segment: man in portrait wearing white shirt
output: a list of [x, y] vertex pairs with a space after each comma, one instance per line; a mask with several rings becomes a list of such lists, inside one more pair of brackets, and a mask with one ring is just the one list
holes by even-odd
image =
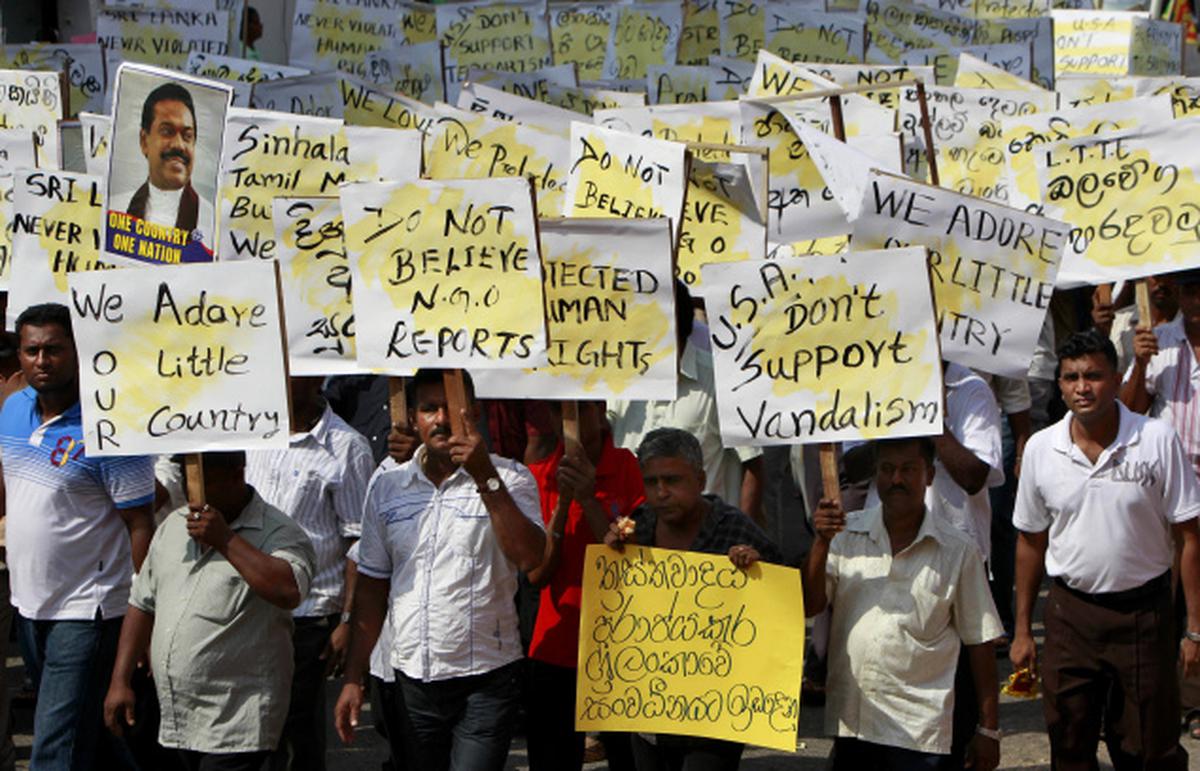
[[[1101, 726], [1115, 768], [1187, 769], [1187, 755], [1179, 743], [1179, 688], [1175, 661], [1181, 656], [1186, 675], [1200, 670], [1200, 485], [1178, 436], [1167, 423], [1133, 413], [1116, 399], [1121, 380], [1114, 345], [1095, 329], [1072, 335], [1059, 350], [1059, 385], [1070, 414], [1031, 437], [1024, 455], [1013, 521], [1018, 530], [1016, 627], [1010, 657], [1017, 668], [1033, 668], [1039, 664], [1032, 635], [1032, 613], [1044, 572], [1053, 579], [1044, 611], [1045, 643], [1039, 667], [1044, 689], [1043, 703], [1055, 769], [1094, 769]], [[1187, 624], [1181, 652], [1172, 611], [1171, 571], [1175, 555], [1173, 540], [1181, 542], [1180, 576], [1187, 607]]]
[[357, 724], [369, 658], [391, 606], [394, 640], [390, 656], [405, 707], [405, 745], [410, 767], [439, 771], [447, 769], [499, 770], [505, 766], [519, 699], [518, 663], [522, 656], [514, 596], [518, 571], [529, 571], [541, 563], [545, 546], [538, 488], [528, 468], [490, 453], [473, 426], [479, 412], [469, 377], [464, 373], [468, 404], [462, 415], [466, 435], [451, 434], [450, 410], [440, 370], [420, 370], [408, 383], [409, 414], [423, 445], [409, 462], [378, 472], [371, 481], [364, 507], [356, 593], [351, 622], [351, 641], [343, 688], [335, 710], [335, 725], [342, 741], [350, 743]]
[[214, 222], [212, 204], [201, 197], [192, 186], [191, 179], [194, 166], [198, 127], [193, 99], [186, 87], [174, 82], [167, 82], [155, 88], [147, 95], [142, 108], [139, 133], [139, 146], [147, 161], [148, 170], [147, 179], [126, 199], [118, 198], [118, 204], [109, 207], [163, 227], [174, 227], [193, 234], [202, 224]]

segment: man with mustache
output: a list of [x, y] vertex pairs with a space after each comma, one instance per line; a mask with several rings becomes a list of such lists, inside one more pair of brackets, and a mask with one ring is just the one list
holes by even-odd
[[810, 618], [832, 605], [827, 684], [826, 731], [836, 737], [832, 757], [833, 771], [868, 768], [892, 771], [951, 769], [952, 727], [960, 646], [965, 646], [980, 721], [964, 754], [975, 771], [992, 771], [999, 763], [998, 696], [993, 641], [1003, 634], [979, 551], [970, 536], [926, 506], [926, 490], [935, 477], [935, 442], [927, 438], [881, 440], [870, 446], [880, 503], [846, 517], [839, 500], [822, 498], [812, 520], [816, 536], [804, 569], [804, 610]]
[[111, 208], [162, 226], [179, 228], [191, 234], [200, 223], [214, 222], [211, 203], [201, 198], [191, 184], [198, 128], [192, 96], [184, 86], [173, 82], [167, 82], [153, 89], [146, 98], [142, 106], [139, 136], [140, 148], [148, 163], [148, 178], [123, 205]]
[[466, 432], [452, 434], [449, 405], [441, 370], [422, 369], [406, 385], [411, 420], [422, 443], [411, 460], [398, 466], [386, 464], [370, 479], [363, 511], [357, 584], [351, 619], [351, 638], [343, 688], [335, 709], [335, 726], [342, 742], [351, 743], [364, 699], [363, 688], [370, 657], [390, 606], [393, 641], [389, 655], [404, 706], [404, 744], [409, 767], [432, 771], [498, 771], [505, 766], [519, 700], [518, 664], [522, 656], [514, 601], [518, 573], [540, 566], [546, 548], [537, 484], [526, 467], [490, 453], [474, 426], [479, 412], [469, 374], [463, 373], [468, 407], [461, 412]]
[[[1180, 659], [1187, 677], [1200, 671], [1200, 489], [1192, 462], [1175, 431], [1164, 421], [1136, 414], [1116, 399], [1121, 381], [1114, 344], [1096, 329], [1072, 335], [1059, 350], [1058, 384], [1070, 414], [1032, 436], [1024, 453], [1013, 523], [1018, 530], [1016, 628], [1009, 656], [1017, 668], [1038, 668], [1043, 684], [1043, 702], [1054, 768], [1063, 771], [1094, 769], [1101, 728], [1115, 768], [1187, 770], [1187, 754], [1179, 744], [1179, 687], [1175, 662]], [[1180, 544], [1179, 573], [1187, 608], [1187, 623], [1181, 645], [1172, 612], [1172, 566], [1177, 552], [1173, 541]], [[1044, 610], [1045, 644], [1039, 662], [1032, 634], [1032, 615], [1044, 573], [1053, 578]]]

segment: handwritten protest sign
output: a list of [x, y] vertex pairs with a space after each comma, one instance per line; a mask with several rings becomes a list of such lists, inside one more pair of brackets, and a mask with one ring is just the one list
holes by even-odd
[[12, 250], [14, 185], [15, 177], [13, 173], [0, 174], [0, 291], [8, 292], [10, 288], [13, 248]]
[[821, 62], [854, 63], [863, 61], [865, 54], [865, 25], [862, 17], [840, 13], [809, 9], [800, 4], [769, 2], [765, 13], [764, 48], [792, 62]]
[[415, 130], [424, 135], [435, 118], [434, 112], [428, 105], [399, 93], [390, 93], [376, 89], [363, 82], [347, 77], [339, 80], [338, 86], [342, 107], [342, 116], [347, 126], [357, 126], [406, 130]]
[[460, 90], [456, 106], [471, 112], [483, 113], [502, 120], [514, 121], [539, 128], [565, 137], [569, 136], [570, 123], [583, 117], [582, 113], [532, 99], [525, 98], [481, 83], [465, 83]]
[[983, 46], [994, 46], [1012, 44], [1030, 45], [1032, 53], [1032, 69], [1031, 80], [1044, 88], [1050, 89], [1055, 87], [1054, 68], [1054, 45], [1053, 20], [1048, 16], [1032, 18], [1015, 18], [982, 20], [976, 28], [976, 43]]
[[[901, 160], [900, 143], [898, 137], [890, 148], [886, 145], [857, 141], [854, 145], [840, 141], [811, 125], [793, 124], [793, 129], [837, 204], [850, 222], [858, 217], [861, 204], [874, 170], [892, 171], [899, 173]], [[830, 254], [840, 250], [814, 252], [821, 254]], [[815, 253], [807, 250], [800, 253]]]
[[[770, 97], [808, 94], [816, 91], [837, 89], [837, 84], [818, 76], [810, 69], [784, 60], [776, 55], [765, 51], [759, 51], [753, 76], [747, 90], [747, 96], [766, 96]], [[894, 120], [894, 111], [858, 94], [849, 94], [842, 97], [843, 120], [847, 136], [853, 137], [864, 134], [890, 133]], [[794, 101], [774, 101], [770, 106], [792, 119], [812, 122], [814, 113], [819, 113], [823, 122], [828, 123], [831, 117], [827, 103], [805, 99]]]
[[221, 55], [228, 55], [229, 17], [226, 11], [157, 10], [117, 10], [105, 8], [99, 11], [96, 18], [97, 38], [106, 51], [118, 52], [124, 60], [181, 69], [185, 67], [188, 56], [193, 52]]
[[268, 63], [256, 60], [192, 52], [186, 61], [185, 72], [202, 77], [249, 83], [255, 83], [267, 80], [305, 75], [310, 71], [304, 68]]
[[1053, 10], [1055, 77], [1086, 76], [1158, 75], [1178, 74], [1182, 72], [1182, 31], [1178, 24], [1145, 18], [1146, 12], [1134, 11]]
[[344, 231], [339, 198], [333, 197], [275, 198], [273, 205], [274, 223], [287, 335], [287, 347], [290, 375], [305, 376], [349, 374], [357, 371], [350, 271], [343, 240]]
[[855, 248], [883, 248], [923, 246], [929, 250], [929, 271], [933, 285], [943, 358], [970, 367], [1009, 377], [1021, 377], [1027, 372], [1051, 297], [1070, 225], [1019, 210], [895, 176], [873, 173], [852, 232]]
[[386, 90], [399, 92], [418, 100], [430, 103], [445, 98], [440, 48], [436, 42], [403, 45], [397, 48], [370, 52], [365, 61], [366, 78]]
[[931, 8], [904, 3], [900, 0], [866, 0], [865, 7], [868, 33], [871, 41], [870, 48], [878, 63], [901, 63], [907, 51], [941, 47], [950, 48], [968, 46], [974, 43], [978, 24], [976, 20]]
[[19, 128], [30, 130], [34, 135], [37, 165], [43, 168], [57, 168], [59, 155], [58, 140], [58, 121], [64, 117], [62, 97], [58, 73], [42, 71], [0, 70], [0, 129]]
[[608, 38], [604, 71], [607, 77], [622, 80], [645, 79], [649, 65], [676, 64], [678, 46], [683, 24], [682, 4], [676, 1], [662, 2], [648, 0], [634, 5], [617, 5], [611, 33]]
[[448, 101], [456, 101], [461, 84], [466, 81], [469, 68], [476, 68], [509, 72], [529, 72], [552, 64], [549, 29], [544, 0], [512, 0], [500, 3], [468, 2], [436, 6], [438, 36], [444, 45], [445, 69], [444, 82]]
[[[715, 101], [694, 104], [662, 105], [598, 110], [594, 116], [595, 123], [610, 129], [649, 136], [670, 141], [727, 145], [738, 144], [740, 140], [741, 111], [737, 101]], [[718, 160], [727, 158], [727, 153], [720, 150], [698, 148], [693, 150], [693, 156]]]
[[[672, 104], [699, 103], [709, 101], [709, 90], [716, 73], [715, 68], [707, 66], [667, 65], [655, 65], [647, 68], [647, 93], [650, 104]], [[715, 94], [712, 99], [727, 99], [725, 90], [720, 88], [720, 93]]]
[[679, 234], [687, 183], [687, 150], [684, 144], [639, 136], [574, 121], [571, 125], [571, 162], [565, 194], [564, 215], [571, 217], [613, 217], [628, 218], [667, 217], [672, 221], [672, 234]]
[[103, 110], [106, 79], [102, 49], [98, 44], [65, 44], [31, 43], [22, 45], [7, 45], [0, 48], [0, 68], [14, 69], [62, 71], [66, 73], [70, 98], [66, 117], [72, 117], [82, 110], [96, 111]]
[[438, 104], [435, 109], [439, 116], [425, 141], [426, 175], [432, 179], [469, 179], [516, 176], [529, 178], [533, 183], [540, 217], [559, 216], [563, 210], [567, 171], [570, 161], [570, 142], [560, 136], [517, 123], [504, 121]]
[[722, 3], [719, 18], [721, 53], [724, 57], [754, 62], [757, 53], [763, 46], [765, 23], [762, 17], [763, 4], [746, 0], [730, 0]]
[[1042, 91], [1042, 87], [1028, 79], [989, 62], [982, 58], [964, 52], [959, 54], [959, 60], [953, 84], [955, 88], [971, 88]]
[[1200, 266], [1200, 165], [1195, 161], [1194, 139], [1200, 127], [1200, 118], [1190, 117], [1164, 123], [1061, 142], [1046, 146], [1034, 156], [1046, 215], [1072, 224], [1069, 243], [1059, 274], [1059, 283], [1082, 282], [1091, 284], [1145, 276]]
[[272, 219], [272, 200], [276, 197], [331, 196], [342, 182], [385, 178], [404, 179], [417, 178], [420, 170], [420, 135], [416, 132], [343, 126], [340, 121], [281, 113], [232, 108], [229, 114], [223, 155], [220, 208], [220, 259], [274, 258], [277, 244]]
[[0, 130], [0, 175], [8, 175], [20, 168], [31, 168], [36, 166], [36, 144], [33, 131], [25, 128], [5, 128]]
[[701, 267], [704, 263], [744, 261], [765, 259], [767, 234], [767, 201], [769, 185], [766, 153], [735, 153], [726, 161], [708, 161], [693, 157], [689, 170], [688, 190], [683, 217], [683, 227], [677, 258], [677, 275], [690, 286], [699, 286], [702, 280]]
[[550, 33], [552, 38], [553, 60], [555, 64], [572, 64], [576, 66], [578, 77], [583, 80], [594, 80], [602, 77], [604, 73], [604, 63], [614, 7], [610, 2], [577, 2], [557, 5], [550, 12]]
[[[366, 75], [365, 58], [372, 51], [390, 49], [412, 40], [401, 15], [408, 6], [396, 0], [296, 0], [288, 60], [291, 65], [311, 70], [341, 70], [362, 76]], [[409, 17], [419, 22], [422, 17]]]
[[900, 57], [900, 61], [910, 65], [927, 65], [933, 68], [938, 85], [956, 85], [958, 64], [963, 54], [975, 56], [1020, 79], [1030, 80], [1033, 73], [1033, 60], [1030, 46], [1027, 42], [995, 45], [953, 46], [935, 46], [930, 48], [906, 50]]
[[[498, 89], [512, 96], [543, 103], [553, 107], [586, 115], [592, 115], [595, 110], [607, 108], [645, 106], [645, 95], [637, 92], [625, 92], [590, 86], [567, 85], [540, 78], [522, 81], [513, 76], [481, 73], [476, 77], [473, 69], [473, 79], [460, 91], [459, 106], [463, 106], [465, 93], [470, 89], [471, 97], [470, 109], [477, 111], [493, 111], [505, 109], [503, 101], [492, 105], [488, 95], [494, 96], [495, 91], [478, 89], [482, 86], [492, 89]], [[520, 107], [512, 111], [512, 119], [526, 123], [530, 117], [536, 122], [546, 123], [547, 117], [533, 110], [533, 106], [523, 101], [518, 103]], [[538, 72], [543, 73], [555, 68], [546, 68]]]
[[313, 74], [265, 80], [252, 84], [250, 105], [257, 109], [286, 112], [302, 115], [343, 119], [345, 108], [342, 92], [344, 83], [348, 83], [351, 76], [340, 72], [320, 72]]
[[862, 96], [868, 98], [882, 106], [894, 110], [899, 107], [901, 93], [899, 89], [886, 87], [890, 84], [906, 80], [918, 80], [928, 86], [935, 85], [933, 66], [888, 65], [819, 63], [806, 63], [807, 69], [838, 86], [849, 87], [871, 84], [879, 84], [881, 89], [862, 92]]
[[1183, 28], [1181, 24], [1157, 19], [1135, 19], [1132, 38], [1130, 45], [1130, 72], [1139, 75], [1160, 75], [1181, 74], [1184, 70]]
[[[668, 220], [660, 219], [557, 219], [540, 221], [548, 343], [548, 365], [521, 372], [518, 390], [522, 398], [573, 399], [675, 399], [677, 356], [671, 257], [671, 235]], [[473, 374], [479, 395], [511, 399], [515, 376], [507, 371], [476, 370]]]
[[795, 750], [804, 634], [803, 600], [798, 570], [759, 562], [745, 572], [733, 566], [726, 556], [628, 545], [621, 553], [601, 545], [589, 545], [584, 564], [576, 702], [576, 729], [650, 732], [697, 735], [771, 747], [790, 752]]
[[348, 184], [340, 187], [346, 245], [351, 261], [359, 365], [382, 372], [404, 372], [418, 367], [525, 368], [544, 364], [547, 344], [543, 314], [529, 310], [542, 307], [542, 273], [531, 184], [523, 178], [477, 180], [388, 182]]
[[923, 247], [880, 251], [852, 252], [832, 256], [778, 259], [760, 263], [723, 263], [704, 266], [704, 292], [712, 337], [722, 439], [726, 446], [792, 444], [937, 434], [943, 431], [942, 383], [938, 339]]
[[233, 265], [197, 264], [156, 269], [131, 269], [71, 274], [70, 281], [72, 321], [80, 362], [80, 395], [85, 442], [89, 456], [172, 453], [286, 447], [289, 430], [288, 402], [275, 264], [242, 263]]
[[107, 115], [82, 112], [79, 116], [82, 129], [86, 167], [86, 173], [97, 176], [103, 176], [107, 173], [108, 165], [109, 144], [111, 129], [111, 117]]
[[680, 65], [707, 65], [709, 56], [720, 54], [720, 45], [719, 0], [687, 0], [684, 4], [684, 19], [677, 51], [677, 60]]
[[503, 72], [473, 68], [468, 71], [468, 79], [472, 82], [486, 84], [517, 95], [532, 99], [544, 99], [544, 90], [547, 86], [554, 85], [570, 87], [579, 87], [579, 80], [573, 64], [556, 64], [527, 72]]
[[21, 311], [32, 305], [44, 302], [67, 302], [67, 277], [69, 273], [112, 267], [113, 262], [101, 259], [100, 236], [103, 197], [102, 178], [72, 172], [22, 169], [14, 174], [12, 201], [12, 247], [7, 315], [7, 328], [11, 329]]
[[716, 70], [711, 87], [710, 99], [734, 99], [746, 93], [755, 71], [755, 62], [721, 56], [711, 56], [709, 60], [709, 65]]
[[1001, 121], [1001, 136], [1006, 158], [1013, 205], [1025, 207], [1042, 203], [1034, 159], [1046, 145], [1064, 140], [1167, 122], [1173, 119], [1169, 99], [1166, 95], [1113, 103], [1104, 103], [1093, 106], [1042, 112], [1016, 117], [1007, 118]]

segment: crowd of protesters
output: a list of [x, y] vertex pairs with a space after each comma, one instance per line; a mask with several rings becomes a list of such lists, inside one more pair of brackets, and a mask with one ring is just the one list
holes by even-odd
[[[0, 574], [0, 641], [13, 625], [35, 698], [32, 769], [325, 769], [327, 727], [352, 743], [367, 703], [389, 748], [387, 769], [501, 769], [516, 731], [524, 734], [533, 771], [580, 769], [586, 759], [604, 758], [611, 769], [700, 771], [738, 768], [743, 746], [710, 738], [641, 733], [580, 734], [573, 722], [584, 552], [589, 544], [639, 545], [721, 554], [742, 570], [761, 560], [801, 568], [806, 613], [815, 618], [806, 659], [804, 703], [822, 705], [836, 769], [994, 769], [1001, 759], [997, 656], [1039, 678], [1055, 769], [1094, 769], [1101, 737], [1117, 769], [1186, 769], [1188, 740], [1200, 739], [1200, 695], [1187, 681], [1200, 667], [1200, 362], [1200, 270], [1150, 278], [1151, 318], [1140, 319], [1127, 287], [1056, 293], [1026, 379], [995, 378], [945, 363], [945, 429], [941, 436], [846, 444], [839, 449], [840, 492], [827, 494], [813, 448], [733, 448], [721, 443], [712, 359], [702, 311], [677, 284], [678, 398], [668, 402], [578, 402], [577, 440], [563, 441], [561, 404], [542, 400], [479, 400], [465, 375], [466, 406], [453, 415], [441, 371], [423, 370], [406, 380], [407, 416], [391, 415], [385, 377], [291, 378], [291, 433], [283, 450], [202, 454], [202, 492], [189, 489], [181, 458], [90, 457], [84, 447], [76, 350], [67, 308], [49, 303], [26, 309], [0, 355], [5, 568]], [[7, 683], [0, 682], [0, 771], [14, 767]], [[1034, 607], [1046, 582], [1043, 643], [1033, 640]], [[335, 705], [324, 700], [329, 677], [342, 681]]]

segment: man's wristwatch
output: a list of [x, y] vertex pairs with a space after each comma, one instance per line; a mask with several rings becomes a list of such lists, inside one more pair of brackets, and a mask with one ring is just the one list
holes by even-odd
[[1200, 632], [1195, 632], [1188, 630], [1184, 632], [1185, 638], [1190, 641], [1200, 643]]
[[503, 486], [499, 476], [494, 476], [489, 478], [477, 486], [477, 491], [481, 494], [495, 493], [500, 491]]
[[342, 611], [340, 618], [340, 624], [348, 624], [351, 618], [351, 611]]
[[987, 738], [997, 741], [1000, 741], [1003, 735], [1001, 730], [997, 729], [989, 729], [980, 725], [976, 727], [976, 733]]

